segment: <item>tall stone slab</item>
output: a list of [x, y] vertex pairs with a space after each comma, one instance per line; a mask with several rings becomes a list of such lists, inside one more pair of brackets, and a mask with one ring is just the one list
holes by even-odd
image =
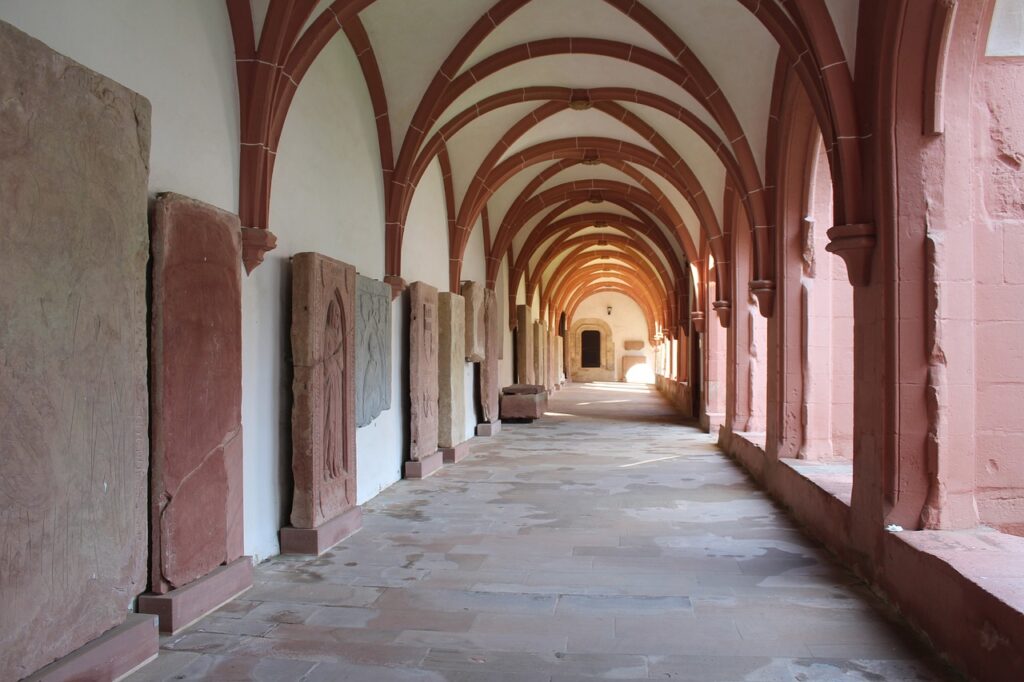
[[540, 385], [545, 385], [546, 377], [545, 352], [546, 348], [544, 340], [544, 328], [542, 322], [536, 321], [532, 326], [533, 379], [533, 383]]
[[516, 311], [517, 318], [516, 337], [516, 363], [518, 370], [518, 384], [534, 384], [534, 334], [530, 307], [526, 305], [518, 305]]
[[564, 343], [564, 336], [558, 335], [556, 338], [557, 362], [557, 372], [556, 379], [559, 384], [563, 384], [565, 381], [565, 365], [564, 360], [565, 356]]
[[241, 312], [241, 240], [238, 216], [181, 195], [169, 193], [158, 196], [153, 213], [153, 239], [151, 360], [153, 437], [151, 488], [151, 591], [160, 594], [182, 587], [242, 555]]
[[146, 277], [148, 254], [147, 201], [150, 106], [146, 99], [56, 53], [8, 24], [0, 22], [0, 539], [0, 679], [17, 680], [124, 623], [131, 601], [146, 585], [148, 435]]
[[306, 252], [292, 256], [292, 312], [291, 341], [293, 362], [292, 457], [294, 492], [290, 521], [294, 528], [313, 529], [334, 518], [356, 505], [355, 402], [355, 322], [356, 272], [354, 267], [321, 254]]
[[502, 342], [501, 325], [498, 308], [498, 300], [494, 290], [485, 289], [484, 298], [485, 342], [485, 357], [480, 369], [480, 395], [483, 418], [486, 423], [493, 424], [499, 422], [501, 385], [500, 385], [498, 348]]
[[461, 453], [453, 452], [465, 439], [465, 302], [462, 296], [448, 292], [439, 293], [438, 306], [439, 352], [438, 371], [438, 444], [444, 453], [447, 460], [456, 461]]
[[462, 283], [461, 294], [465, 301], [465, 361], [470, 362], [481, 362], [485, 359], [486, 351], [485, 293], [485, 286], [476, 282], [468, 281]]
[[357, 275], [356, 281], [355, 360], [355, 393], [356, 427], [369, 425], [381, 412], [391, 408], [391, 287], [388, 283]]
[[409, 460], [406, 464], [406, 476], [416, 478], [428, 475], [441, 466], [441, 456], [438, 449], [438, 292], [436, 288], [418, 281], [409, 285], [409, 379], [410, 401], [410, 445]]

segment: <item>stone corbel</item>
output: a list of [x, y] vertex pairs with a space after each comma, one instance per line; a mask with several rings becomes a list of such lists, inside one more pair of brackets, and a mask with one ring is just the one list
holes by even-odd
[[390, 285], [392, 290], [391, 298], [394, 300], [408, 287], [407, 282], [399, 276], [393, 275], [386, 275], [384, 278], [384, 282]]
[[754, 280], [749, 283], [750, 291], [757, 301], [759, 310], [763, 317], [768, 318], [772, 317], [774, 310], [774, 305], [775, 285], [773, 281], [767, 280]]
[[858, 223], [831, 227], [827, 232], [830, 241], [826, 246], [826, 250], [842, 258], [846, 264], [849, 280], [852, 286], [865, 286], [869, 284], [871, 274], [870, 269], [873, 250], [876, 243], [875, 225], [868, 223]]
[[712, 302], [712, 306], [717, 314], [719, 319], [720, 325], [725, 328], [729, 327], [731, 319], [731, 302], [723, 300]]
[[705, 314], [700, 311], [691, 311], [690, 316], [694, 331], [699, 334], [703, 334], [706, 330], [706, 323]]
[[277, 247], [277, 238], [269, 229], [241, 227], [242, 259], [247, 274], [251, 274], [254, 269], [263, 262], [265, 254]]

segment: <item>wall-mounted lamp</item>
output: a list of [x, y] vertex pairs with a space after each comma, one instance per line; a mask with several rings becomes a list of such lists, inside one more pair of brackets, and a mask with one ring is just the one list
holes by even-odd
[[608, 305], [610, 306], [607, 306], [607, 314], [610, 316], [612, 313], [612, 306]]

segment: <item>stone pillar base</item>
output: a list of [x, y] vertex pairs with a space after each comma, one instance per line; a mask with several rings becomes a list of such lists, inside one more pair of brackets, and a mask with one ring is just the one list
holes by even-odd
[[496, 435], [501, 431], [501, 420], [497, 420], [489, 423], [487, 422], [481, 423], [476, 426], [476, 435], [479, 436], [488, 437]]
[[405, 464], [405, 478], [410, 479], [423, 479], [433, 474], [443, 466], [443, 453], [439, 450], [434, 453], [417, 461], [407, 461]]
[[305, 529], [288, 526], [282, 528], [280, 533], [281, 554], [287, 554], [320, 555], [362, 528], [362, 512], [361, 507], [355, 506], [312, 529]]
[[445, 464], [454, 464], [465, 458], [469, 453], [469, 441], [465, 441], [449, 448], [441, 448], [442, 457]]
[[122, 680], [158, 657], [159, 641], [157, 618], [152, 614], [128, 613], [125, 623], [112, 629], [64, 657], [46, 666], [27, 678], [24, 682], [69, 682], [73, 680]]
[[159, 628], [162, 633], [174, 634], [189, 626], [247, 590], [253, 585], [252, 557], [243, 556], [229, 564], [219, 567], [207, 575], [183, 587], [175, 589], [166, 594], [146, 593], [138, 597], [138, 611], [153, 614], [159, 616]]

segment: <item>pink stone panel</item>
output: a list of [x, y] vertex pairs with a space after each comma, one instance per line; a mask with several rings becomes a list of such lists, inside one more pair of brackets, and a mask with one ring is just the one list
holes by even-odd
[[354, 267], [320, 254], [307, 252], [292, 257], [292, 315], [291, 338], [293, 362], [292, 465], [294, 484], [291, 523], [296, 528], [314, 528], [356, 505], [355, 408], [355, 310], [356, 272]]
[[229, 559], [229, 545], [235, 554], [239, 544], [242, 502], [239, 457], [241, 418], [241, 246], [238, 216], [177, 194], [160, 194], [153, 211], [152, 246], [153, 255], [151, 356], [153, 437], [151, 489], [151, 589], [159, 594], [193, 581]]
[[150, 106], [143, 97], [65, 57], [0, 21], [0, 539], [0, 680], [18, 680], [124, 623], [132, 600], [146, 586], [148, 434], [146, 272], [148, 257], [147, 208]]
[[975, 446], [976, 501], [982, 522], [1024, 536], [1024, 467], [1019, 444], [1024, 441], [1024, 418], [1019, 407], [1024, 403], [1024, 288], [1024, 113], [1020, 106], [1020, 93], [1024, 85], [1024, 62], [1018, 59], [980, 61], [975, 77], [973, 144], [977, 223], [962, 231], [973, 239], [975, 281], [972, 299], [958, 308], [969, 311], [974, 302], [974, 386], [956, 387], [965, 393], [975, 388], [975, 433], [970, 434]]
[[486, 289], [481, 283], [469, 281], [463, 283], [461, 287], [461, 294], [465, 301], [465, 361], [470, 362], [482, 362], [486, 356], [486, 330], [485, 305]]
[[410, 306], [409, 353], [410, 417], [410, 460], [418, 461], [431, 456], [438, 451], [438, 357], [439, 339], [438, 316], [438, 289], [421, 282], [413, 282], [409, 287]]
[[499, 420], [499, 397], [500, 393], [499, 362], [498, 350], [502, 342], [501, 327], [496, 294], [492, 289], [484, 289], [485, 356], [481, 365], [480, 378], [480, 395], [484, 421], [491, 423]]

